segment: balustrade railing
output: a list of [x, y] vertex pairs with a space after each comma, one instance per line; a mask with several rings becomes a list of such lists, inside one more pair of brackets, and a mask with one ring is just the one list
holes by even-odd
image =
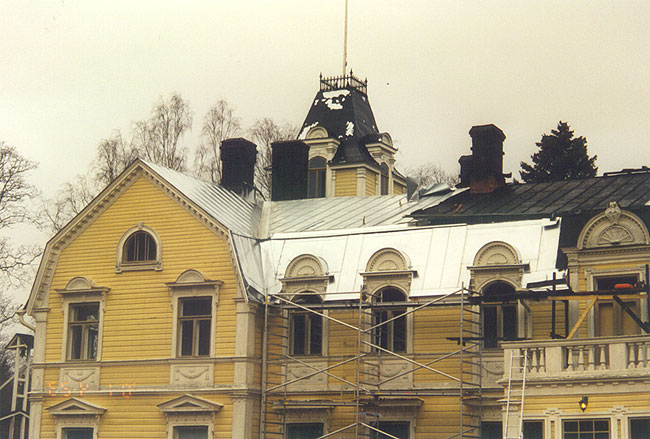
[[574, 372], [597, 371], [627, 371], [637, 369], [647, 369], [650, 373], [650, 336], [628, 336], [624, 337], [616, 337], [570, 340], [521, 341], [504, 343], [504, 358], [509, 359], [512, 353], [520, 357], [522, 367], [527, 356], [527, 373], [532, 377], [539, 374], [566, 374], [570, 377]]

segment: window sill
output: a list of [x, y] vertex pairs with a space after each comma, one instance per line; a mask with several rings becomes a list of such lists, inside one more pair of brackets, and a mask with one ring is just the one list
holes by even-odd
[[129, 272], [138, 271], [162, 271], [162, 262], [152, 261], [153, 262], [131, 263], [123, 263], [115, 266], [115, 273]]

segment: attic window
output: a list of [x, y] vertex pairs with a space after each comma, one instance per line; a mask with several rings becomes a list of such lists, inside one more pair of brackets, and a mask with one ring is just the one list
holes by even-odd
[[156, 243], [149, 233], [142, 231], [138, 231], [133, 234], [127, 239], [123, 253], [124, 262], [148, 262], [155, 261], [156, 257]]
[[116, 261], [116, 272], [120, 273], [124, 271], [155, 270], [158, 271], [162, 270], [161, 251], [161, 243], [160, 239], [154, 230], [140, 223], [138, 225], [128, 230], [122, 237], [118, 245]]
[[384, 163], [382, 163], [380, 167], [381, 167], [381, 175], [380, 194], [383, 195], [387, 195], [389, 192], [389, 170], [388, 166]]

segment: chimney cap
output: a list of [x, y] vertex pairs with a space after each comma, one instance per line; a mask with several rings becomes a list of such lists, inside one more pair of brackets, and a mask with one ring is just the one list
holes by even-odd
[[233, 144], [238, 145], [246, 145], [251, 146], [256, 148], [256, 144], [242, 137], [238, 137], [236, 138], [229, 138], [222, 141], [221, 146]]
[[472, 138], [479, 137], [487, 137], [492, 136], [496, 137], [501, 141], [505, 140], [506, 137], [502, 130], [493, 124], [488, 124], [486, 125], [480, 125], [474, 126], [469, 130], [469, 134]]

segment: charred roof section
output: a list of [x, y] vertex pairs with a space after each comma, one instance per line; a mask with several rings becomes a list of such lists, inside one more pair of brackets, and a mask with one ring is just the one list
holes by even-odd
[[367, 80], [362, 81], [351, 74], [350, 75], [326, 78], [320, 76], [320, 88], [302, 126], [299, 138], [304, 139], [308, 131], [312, 128], [318, 126], [325, 128], [329, 137], [337, 140], [341, 143], [333, 159], [331, 164], [356, 163], [366, 163], [378, 166], [367, 150], [365, 144], [374, 141], [379, 133], [376, 123], [367, 95]]

